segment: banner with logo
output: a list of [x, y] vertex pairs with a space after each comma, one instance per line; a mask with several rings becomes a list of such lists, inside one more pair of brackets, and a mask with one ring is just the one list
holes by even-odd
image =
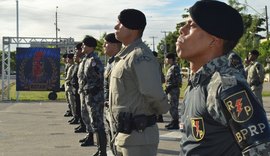
[[17, 48], [16, 59], [16, 90], [19, 91], [47, 91], [58, 90], [60, 86], [60, 49], [58, 48]]

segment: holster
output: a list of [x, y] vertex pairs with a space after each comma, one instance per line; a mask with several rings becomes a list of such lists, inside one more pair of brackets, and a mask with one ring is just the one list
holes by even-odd
[[155, 124], [156, 122], [156, 116], [154, 115], [149, 116], [143, 115], [137, 115], [133, 117], [132, 113], [124, 112], [120, 112], [118, 116], [118, 118], [117, 131], [122, 133], [129, 134], [133, 131], [131, 130], [136, 130], [137, 132], [142, 133], [145, 129], [146, 128]]

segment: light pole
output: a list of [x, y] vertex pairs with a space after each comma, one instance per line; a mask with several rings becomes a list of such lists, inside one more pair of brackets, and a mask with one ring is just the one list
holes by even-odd
[[16, 0], [16, 22], [17, 36], [17, 46], [18, 48], [19, 36], [19, 7], [18, 4], [19, 6], [18, 2], [19, 4], [18, 0]]
[[151, 39], [152, 37], [153, 44], [152, 42], [153, 47], [153, 51], [155, 51], [155, 40], [154, 42], [155, 38], [156, 38], [158, 37], [150, 36]]
[[56, 6], [55, 20], [56, 32], [56, 48], [58, 48], [58, 33], [59, 29], [58, 28], [58, 19], [57, 12], [58, 6]]
[[[19, 4], [18, 0], [16, 0], [16, 26], [17, 32], [16, 30], [17, 44], [17, 49], [19, 46]], [[16, 101], [18, 101], [19, 97], [19, 91], [16, 91]], [[17, 51], [16, 52], [17, 54]], [[9, 66], [10, 68], [10, 65]], [[10, 72], [10, 69], [9, 70]]]

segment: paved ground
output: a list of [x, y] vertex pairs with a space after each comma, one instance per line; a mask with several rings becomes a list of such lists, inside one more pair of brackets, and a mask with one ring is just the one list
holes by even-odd
[[[63, 117], [64, 112], [66, 109], [66, 104], [62, 102], [34, 102], [28, 103], [18, 102], [16, 103], [0, 103], [0, 156], [85, 156], [90, 155], [96, 151], [96, 147], [80, 147], [78, 140], [84, 137], [85, 134], [77, 134], [73, 133], [73, 129], [78, 125], [70, 125], [66, 122], [71, 118]], [[163, 128], [166, 123], [159, 123], [160, 131], [160, 142], [158, 150], [158, 156], [174, 156], [178, 155], [180, 133], [177, 131], [168, 131]], [[270, 119], [270, 97], [264, 99], [265, 108], [268, 114], [268, 119]], [[164, 117], [166, 121], [169, 121], [169, 116], [167, 113]]]
[[[77, 125], [70, 125], [66, 122], [71, 118], [63, 117], [64, 112], [67, 107], [65, 103], [42, 102], [42, 103], [37, 102], [25, 103], [20, 102], [16, 103], [0, 103], [0, 156], [79, 156], [90, 155], [96, 151], [96, 147], [80, 147], [78, 140], [84, 137], [86, 133], [76, 134], [73, 131]], [[165, 123], [161, 123], [160, 126], [160, 132], [162, 140], [160, 142], [158, 154], [159, 156], [178, 155], [179, 142], [177, 138], [181, 137], [177, 131], [176, 134], [167, 131], [163, 128]], [[165, 115], [165, 120], [169, 121], [168, 115]]]

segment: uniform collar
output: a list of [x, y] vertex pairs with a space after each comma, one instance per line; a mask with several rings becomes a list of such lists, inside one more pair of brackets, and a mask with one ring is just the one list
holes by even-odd
[[217, 58], [216, 58], [212, 60], [203, 66], [193, 75], [191, 77], [189, 81], [189, 85], [192, 85], [194, 87], [203, 82], [213, 75], [214, 73], [215, 72], [220, 70], [220, 68], [225, 67], [225, 69], [228, 64], [228, 61], [225, 55], [222, 56]]
[[135, 47], [142, 43], [142, 39], [140, 38], [134, 41], [134, 42], [129, 45], [125, 47], [115, 56], [115, 60], [117, 61], [119, 59], [124, 59], [129, 53], [133, 51], [134, 47]]
[[92, 57], [96, 55], [94, 51], [86, 55], [87, 59], [88, 58]]
[[108, 59], [108, 63], [110, 64], [114, 61], [115, 57], [113, 56]]

